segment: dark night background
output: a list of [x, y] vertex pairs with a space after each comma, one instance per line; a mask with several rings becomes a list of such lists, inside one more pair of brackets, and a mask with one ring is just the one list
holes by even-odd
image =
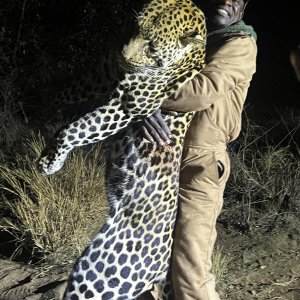
[[289, 61], [289, 54], [291, 49], [295, 47], [300, 43], [299, 28], [299, 20], [298, 11], [295, 6], [295, 2], [290, 0], [284, 2], [284, 6], [281, 2], [251, 0], [248, 5], [244, 20], [253, 25], [257, 32], [258, 36], [258, 47], [257, 72], [253, 80], [249, 93], [248, 100], [257, 104], [266, 106], [274, 104], [278, 106], [287, 106], [292, 105], [300, 108], [300, 85], [297, 81]]

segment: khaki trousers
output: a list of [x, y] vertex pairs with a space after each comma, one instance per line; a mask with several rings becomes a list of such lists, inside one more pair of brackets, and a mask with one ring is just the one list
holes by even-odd
[[214, 276], [211, 272], [212, 264], [211, 258], [217, 234], [216, 231], [216, 221], [223, 204], [223, 195], [226, 182], [229, 176], [230, 168], [230, 164], [228, 155], [225, 149], [213, 150], [208, 150], [195, 147], [184, 147], [181, 167], [180, 182], [179, 203], [178, 214], [175, 228], [174, 243], [172, 266], [172, 277], [175, 300], [218, 300], [219, 296], [215, 289], [215, 280]]

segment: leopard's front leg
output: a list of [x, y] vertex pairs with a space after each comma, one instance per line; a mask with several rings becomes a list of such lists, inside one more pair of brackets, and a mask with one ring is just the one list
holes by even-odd
[[74, 122], [69, 124], [58, 131], [52, 139], [48, 146], [44, 149], [38, 162], [40, 171], [48, 175], [52, 174], [59, 170], [63, 165], [69, 153], [73, 148], [97, 142], [102, 140], [126, 127], [132, 118], [130, 114], [126, 114], [121, 108], [121, 103], [117, 98], [110, 101], [109, 105], [97, 109]]
[[123, 91], [119, 90], [113, 95], [117, 97], [109, 101], [107, 105], [99, 108], [61, 129], [54, 137], [51, 144], [43, 150], [39, 163], [40, 170], [49, 175], [59, 170], [63, 165], [68, 154], [73, 148], [101, 141], [110, 136], [115, 134], [122, 129], [128, 126], [129, 122], [136, 121], [151, 115], [160, 105], [163, 98], [157, 97], [159, 99], [154, 99], [159, 95], [156, 91], [154, 95], [150, 94], [149, 98], [144, 98], [142, 102], [135, 99], [130, 93], [125, 95]]

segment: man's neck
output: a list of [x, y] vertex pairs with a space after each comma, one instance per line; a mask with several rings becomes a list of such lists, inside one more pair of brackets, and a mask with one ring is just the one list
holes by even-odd
[[238, 21], [233, 23], [222, 26], [218, 26], [212, 23], [210, 23], [207, 19], [207, 31], [210, 32], [225, 28], [235, 24], [241, 21], [241, 20]]

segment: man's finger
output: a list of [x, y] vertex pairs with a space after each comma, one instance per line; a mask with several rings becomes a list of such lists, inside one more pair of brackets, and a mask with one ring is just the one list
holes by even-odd
[[150, 142], [153, 142], [151, 143], [155, 142], [155, 141], [150, 134], [145, 126], [142, 126], [142, 129], [144, 134], [144, 138]]
[[178, 112], [174, 111], [167, 110], [161, 109], [161, 111], [165, 114], [173, 116], [178, 116]]
[[[161, 113], [161, 110], [157, 110], [153, 115], [153, 116], [166, 135], [169, 137], [167, 138], [172, 138], [172, 135], [170, 130], [163, 117]], [[167, 113], [170, 115], [173, 115], [172, 113], [174, 113], [171, 111]], [[177, 112], [175, 112], [174, 117]]]
[[149, 133], [154, 140], [155, 141], [161, 145], [165, 145], [166, 141], [163, 139], [163, 135], [161, 131], [162, 131], [159, 125], [157, 125], [157, 121], [155, 126], [152, 122], [151, 124], [146, 118], [144, 121], [147, 128], [148, 133]]
[[157, 118], [157, 121], [160, 127], [163, 131], [166, 136], [167, 139], [171, 138], [172, 136], [171, 132], [168, 126], [164, 120], [163, 118], [159, 118], [158, 120]]

